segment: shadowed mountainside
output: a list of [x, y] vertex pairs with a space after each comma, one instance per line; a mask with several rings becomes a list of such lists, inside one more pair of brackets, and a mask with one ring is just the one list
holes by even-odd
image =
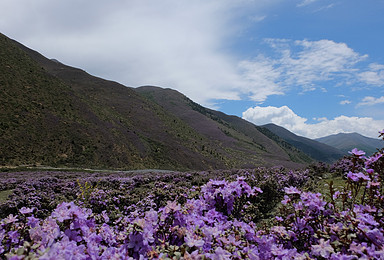
[[384, 143], [383, 140], [366, 137], [357, 133], [340, 133], [338, 134], [332, 135], [316, 139], [316, 140], [320, 142], [336, 148], [346, 153], [354, 148], [357, 148], [366, 152], [367, 155], [371, 155], [378, 151], [376, 150], [384, 147]]
[[[167, 97], [168, 106], [159, 102], [142, 88], [137, 90], [122, 85], [118, 83], [91, 76], [83, 70], [67, 66], [55, 60], [48, 59], [36, 52], [0, 34], [0, 88], [2, 93], [0, 101], [1, 106], [0, 123], [0, 165], [19, 165], [30, 164], [58, 166], [100, 167], [111, 168], [138, 169], [150, 168], [183, 170], [192, 169], [217, 169], [280, 165], [296, 168], [312, 159], [292, 148], [282, 147], [277, 143], [258, 131], [257, 127], [243, 120], [201, 107], [176, 91], [157, 89], [166, 94], [172, 92], [176, 97], [171, 103], [171, 96]], [[175, 110], [172, 102], [181, 105]]]
[[278, 126], [274, 124], [269, 124], [261, 126], [267, 129], [274, 133], [298, 149], [302, 151], [310, 156], [316, 160], [328, 163], [332, 163], [345, 155], [343, 151], [338, 150], [338, 149], [323, 143], [307, 138], [299, 136], [293, 133], [282, 127]]

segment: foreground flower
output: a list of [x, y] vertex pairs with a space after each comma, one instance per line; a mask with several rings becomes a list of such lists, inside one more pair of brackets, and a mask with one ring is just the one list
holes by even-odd
[[330, 244], [330, 242], [329, 240], [325, 241], [324, 239], [320, 239], [319, 244], [317, 245], [312, 245], [312, 253], [317, 256], [321, 256], [325, 258], [327, 258], [329, 257], [331, 253], [334, 253], [334, 249], [333, 248]]
[[355, 149], [351, 149], [353, 150], [348, 152], [348, 153], [354, 155], [358, 157], [360, 157], [366, 154], [364, 151], [360, 150], [356, 149], [358, 148], [353, 148]]
[[368, 176], [361, 172], [355, 173], [354, 173], [350, 171], [347, 175], [347, 179], [348, 178], [355, 182], [362, 181], [368, 181], [372, 180]]
[[288, 194], [301, 194], [301, 191], [295, 187], [291, 187], [293, 186], [284, 188], [285, 193]]

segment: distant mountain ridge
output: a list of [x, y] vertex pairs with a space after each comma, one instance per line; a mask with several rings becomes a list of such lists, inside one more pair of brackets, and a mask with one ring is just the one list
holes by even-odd
[[0, 33], [0, 105], [0, 165], [20, 165], [29, 164], [57, 166], [73, 166], [103, 168], [146, 169], [199, 170], [241, 168], [278, 165], [297, 168], [313, 160], [291, 145], [286, 144], [276, 136], [244, 120], [202, 107], [175, 90], [147, 87], [135, 89], [90, 75], [83, 70], [64, 65], [56, 60], [51, 60]]
[[373, 138], [366, 137], [360, 134], [356, 133], [340, 133], [338, 134], [332, 135], [316, 139], [318, 141], [336, 148], [346, 153], [354, 148], [357, 148], [364, 151], [369, 155], [371, 155], [379, 149], [384, 147], [384, 143], [382, 140]]
[[262, 126], [267, 129], [274, 133], [298, 149], [302, 151], [310, 156], [316, 160], [328, 163], [332, 163], [345, 155], [346, 153], [332, 146], [322, 143], [321, 142], [304, 137], [299, 136], [291, 132], [284, 128], [274, 124], [267, 124]]

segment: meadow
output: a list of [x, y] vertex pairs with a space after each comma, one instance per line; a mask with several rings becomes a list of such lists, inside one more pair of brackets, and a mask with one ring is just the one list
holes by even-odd
[[[0, 172], [0, 257], [11, 259], [384, 259], [384, 190], [382, 184], [384, 176], [384, 150], [379, 151], [370, 157], [366, 157], [363, 151], [353, 149], [348, 156], [330, 166], [323, 164], [312, 165], [306, 169], [292, 171], [282, 167], [196, 172], [105, 172], [39, 171]], [[384, 129], [379, 136], [384, 136]]]

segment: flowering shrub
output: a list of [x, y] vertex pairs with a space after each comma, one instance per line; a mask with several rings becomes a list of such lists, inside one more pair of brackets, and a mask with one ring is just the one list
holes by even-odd
[[[301, 188], [311, 178], [309, 171], [283, 171], [280, 167], [271, 170], [239, 171], [244, 174], [234, 176], [232, 172], [222, 178], [214, 178], [199, 187], [182, 187], [173, 191], [176, 186], [167, 182], [172, 179], [187, 186], [195, 179], [188, 174], [172, 175], [125, 178], [115, 179], [101, 176], [96, 180], [94, 175], [82, 183], [88, 183], [89, 188], [79, 187], [58, 178], [43, 178], [38, 182], [32, 182], [27, 185], [16, 182], [14, 188], [17, 194], [20, 185], [37, 198], [32, 202], [25, 200], [15, 208], [9, 207], [12, 212], [0, 220], [0, 257], [12, 259], [235, 259], [384, 259], [384, 195], [382, 183], [383, 177], [383, 150], [368, 158], [359, 150], [351, 150], [351, 166], [345, 174], [346, 186], [338, 190], [330, 183], [328, 196]], [[262, 214], [260, 209], [268, 200], [265, 194], [283, 195], [283, 199], [271, 226], [258, 226], [256, 222]], [[42, 183], [46, 184], [44, 197], [59, 195], [51, 198], [58, 203], [50, 204], [40, 198], [36, 191], [40, 190]], [[69, 201], [70, 193], [53, 192], [60, 187], [72, 187], [75, 192]], [[139, 191], [145, 187], [145, 193], [125, 195], [132, 190]], [[364, 168], [355, 167], [361, 159]], [[86, 196], [81, 196], [83, 190]]]

